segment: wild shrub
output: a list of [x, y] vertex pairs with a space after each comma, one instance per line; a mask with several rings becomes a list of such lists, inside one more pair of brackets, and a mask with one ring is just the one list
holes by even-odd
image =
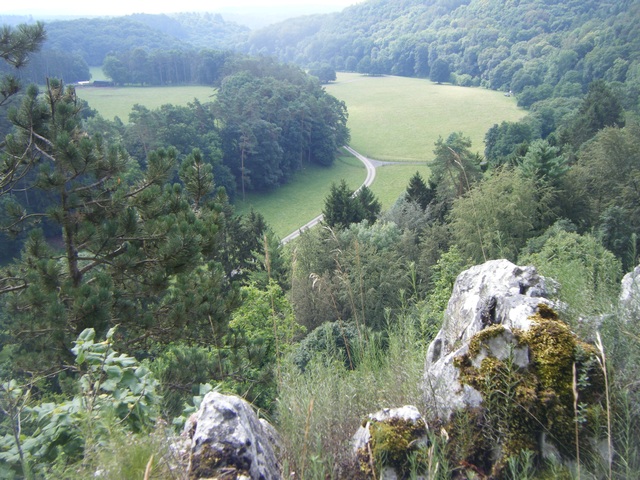
[[365, 416], [383, 408], [412, 404], [420, 408], [422, 395], [420, 389], [425, 352], [424, 343], [420, 341], [419, 327], [417, 317], [403, 314], [397, 317], [387, 329], [385, 346], [379, 341], [370, 341], [362, 349], [359, 362], [352, 371], [346, 366], [343, 355], [332, 355], [325, 349], [307, 363], [304, 372], [300, 371], [294, 356], [289, 356], [283, 364], [283, 380], [278, 393], [278, 406], [276, 414], [277, 427], [282, 437], [285, 477], [291, 472], [296, 472], [296, 477], [308, 479], [345, 478], [343, 469], [349, 465], [351, 448], [350, 441]]

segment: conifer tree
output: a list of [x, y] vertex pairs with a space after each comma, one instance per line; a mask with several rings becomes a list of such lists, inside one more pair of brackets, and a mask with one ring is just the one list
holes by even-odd
[[331, 227], [342, 228], [346, 228], [349, 224], [354, 222], [360, 216], [357, 210], [358, 206], [352, 199], [353, 191], [349, 189], [344, 179], [338, 184], [332, 183], [329, 194], [325, 201], [325, 207], [323, 211], [324, 218], [324, 222]]
[[[0, 58], [12, 67], [19, 68], [25, 66], [29, 59], [29, 55], [39, 50], [46, 37], [43, 23], [39, 22], [33, 25], [19, 25], [15, 30], [8, 26], [3, 26], [0, 30]], [[13, 95], [15, 95], [20, 89], [20, 85], [15, 75], [9, 75], [0, 77], [0, 106], [5, 105]]]
[[416, 202], [424, 211], [429, 204], [435, 197], [435, 185], [431, 185], [427, 186], [419, 172], [417, 172], [409, 179], [409, 184], [406, 190], [406, 199], [409, 201]]
[[346, 228], [353, 223], [359, 223], [366, 219], [371, 225], [375, 222], [381, 210], [381, 205], [379, 201], [367, 186], [362, 186], [357, 193], [357, 194], [350, 190], [345, 181], [341, 180], [339, 184], [332, 184], [329, 195], [325, 200], [325, 207], [323, 211], [325, 223], [330, 226], [342, 229]]
[[[218, 258], [219, 232], [223, 225], [220, 204], [226, 200], [220, 196], [205, 202], [213, 188], [213, 177], [196, 151], [184, 162], [182, 170], [186, 187], [168, 182], [178, 163], [174, 147], [150, 152], [143, 170], [119, 145], [107, 145], [99, 135], [91, 138], [82, 129], [79, 104], [72, 88], [50, 79], [43, 96], [34, 85], [29, 87], [21, 106], [10, 115], [16, 131], [7, 137], [3, 157], [3, 192], [10, 215], [5, 221], [15, 230], [26, 229], [28, 236], [21, 258], [0, 272], [0, 296], [5, 346], [14, 345], [15, 367], [43, 371], [68, 361], [70, 342], [87, 327], [102, 333], [117, 324], [121, 325], [118, 339], [131, 348], [151, 341], [165, 343], [179, 338], [197, 341], [210, 334], [213, 323], [224, 326], [237, 299], [228, 276]], [[21, 204], [15, 195], [26, 190], [47, 200], [34, 206]], [[47, 229], [34, 228], [33, 219], [41, 222]], [[139, 175], [128, 175], [131, 170], [140, 171]]]
[[366, 220], [371, 224], [375, 223], [381, 210], [381, 204], [370, 189], [364, 184], [359, 190], [355, 199], [360, 208], [356, 209], [360, 211], [361, 217], [359, 221]]

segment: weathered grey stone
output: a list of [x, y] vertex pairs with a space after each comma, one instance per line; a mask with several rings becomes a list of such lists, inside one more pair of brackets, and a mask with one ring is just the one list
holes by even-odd
[[[384, 458], [395, 458], [397, 463], [403, 463], [397, 459], [402, 457], [419, 448], [428, 446], [427, 431], [426, 423], [415, 406], [408, 405], [400, 408], [384, 409], [368, 416], [368, 421], [360, 427], [352, 438], [352, 447], [354, 456], [361, 466], [360, 470], [372, 469], [372, 465], [380, 466], [378, 458], [371, 459], [371, 455], [376, 456], [376, 445], [371, 444], [371, 435], [372, 427], [376, 429], [376, 424], [384, 424], [389, 428], [395, 430], [393, 438], [403, 438], [399, 443], [401, 450], [397, 451], [385, 452]], [[403, 472], [398, 465], [381, 465], [381, 471], [376, 473], [376, 478], [383, 480], [395, 480], [399, 478], [405, 478], [407, 472]]]
[[429, 416], [447, 420], [454, 411], [468, 407], [478, 407], [482, 401], [480, 393], [468, 385], [461, 385], [459, 378], [460, 373], [454, 364], [455, 358], [469, 353], [469, 342], [477, 334], [488, 327], [499, 325], [502, 329], [496, 329], [496, 333], [483, 344], [479, 352], [474, 352], [473, 360], [476, 367], [488, 355], [504, 360], [509, 356], [515, 364], [522, 367], [529, 363], [528, 348], [517, 346], [512, 333], [514, 329], [527, 330], [531, 324], [530, 317], [536, 313], [539, 304], [552, 305], [547, 296], [549, 290], [556, 287], [553, 283], [538, 275], [534, 267], [519, 267], [506, 260], [493, 260], [462, 272], [457, 278], [446, 310], [442, 328], [428, 348], [423, 386]]
[[640, 318], [640, 266], [638, 266], [632, 271], [625, 275], [622, 281], [620, 299], [619, 297], [620, 308], [622, 316], [625, 321], [636, 320]]
[[275, 453], [275, 445], [277, 434], [274, 429], [265, 427], [247, 402], [236, 396], [210, 392], [204, 398], [198, 412], [188, 420], [185, 426], [184, 434], [190, 438], [189, 479], [211, 478], [230, 479], [274, 480], [280, 478], [280, 469]]

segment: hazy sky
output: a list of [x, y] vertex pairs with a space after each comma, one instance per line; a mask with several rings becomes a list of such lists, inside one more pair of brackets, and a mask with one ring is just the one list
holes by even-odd
[[360, 3], [365, 0], [226, 0], [121, 0], [78, 0], [55, 2], [48, 0], [27, 0], [23, 2], [12, 0], [3, 0], [0, 9], [0, 14], [12, 14], [40, 16], [89, 15], [124, 15], [134, 13], [162, 13], [203, 11], [216, 12], [247, 10], [258, 10], [279, 9], [290, 8], [295, 11], [305, 10], [310, 11], [317, 7], [317, 12], [325, 12], [329, 10], [339, 10], [353, 4]]

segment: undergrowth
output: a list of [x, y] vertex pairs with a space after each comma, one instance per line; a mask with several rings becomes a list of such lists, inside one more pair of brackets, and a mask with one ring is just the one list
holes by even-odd
[[343, 358], [313, 358], [302, 373], [291, 358], [283, 366], [283, 380], [279, 395], [277, 414], [277, 427], [282, 437], [284, 478], [295, 473], [295, 477], [312, 480], [346, 478], [351, 456], [350, 440], [367, 414], [385, 408], [411, 404], [420, 408], [422, 397], [420, 387], [426, 350], [424, 343], [420, 339], [417, 319], [410, 315], [401, 315], [387, 330], [385, 339], [371, 341], [355, 353], [359, 358], [356, 369], [350, 370], [345, 366]]

